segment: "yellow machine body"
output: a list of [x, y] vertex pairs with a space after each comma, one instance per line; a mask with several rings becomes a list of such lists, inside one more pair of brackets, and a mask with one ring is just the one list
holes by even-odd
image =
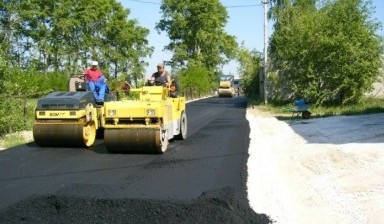
[[218, 96], [221, 97], [233, 97], [234, 93], [235, 93], [234, 84], [234, 76], [230, 75], [222, 75], [220, 78], [218, 93]]
[[108, 151], [113, 152], [135, 152], [162, 153], [166, 151], [169, 139], [177, 138], [186, 139], [186, 128], [185, 97], [170, 97], [168, 88], [160, 86], [144, 86], [144, 87], [130, 90], [130, 100], [106, 102], [104, 105], [104, 116], [102, 125], [105, 131], [105, 143]]
[[103, 111], [94, 104], [92, 93], [88, 92], [53, 92], [38, 100], [38, 104], [35, 110], [35, 120], [33, 126], [33, 135], [36, 143], [42, 146], [72, 146], [89, 147], [93, 145], [95, 141], [97, 129], [99, 129], [101, 124], [99, 116]]

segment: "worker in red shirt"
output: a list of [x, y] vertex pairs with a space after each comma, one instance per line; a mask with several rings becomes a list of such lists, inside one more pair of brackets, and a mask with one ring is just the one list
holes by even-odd
[[97, 104], [103, 104], [106, 90], [106, 83], [107, 79], [104, 76], [101, 71], [98, 67], [98, 63], [97, 61], [93, 61], [90, 68], [89, 68], [84, 72], [87, 84], [88, 84], [89, 90], [93, 92], [95, 99]]

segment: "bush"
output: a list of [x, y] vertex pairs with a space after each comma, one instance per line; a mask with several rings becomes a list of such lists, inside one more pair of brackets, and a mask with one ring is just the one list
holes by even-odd
[[34, 117], [34, 109], [36, 105], [36, 100], [31, 100], [24, 98], [25, 99], [19, 98], [3, 98], [0, 102], [0, 136], [8, 133], [12, 133], [18, 131], [27, 130], [31, 130], [33, 125]]
[[48, 93], [52, 91], [62, 91], [68, 89], [68, 77], [60, 73], [50, 73], [44, 74], [33, 70], [23, 71], [16, 69], [5, 69], [3, 75], [0, 87], [1, 86], [3, 90], [5, 90], [4, 94], [8, 96], [28, 97], [30, 98], [39, 97]]
[[8, 67], [3, 64], [0, 64], [0, 135], [25, 130], [31, 130], [34, 117], [34, 109], [37, 101], [32, 98], [38, 98], [52, 91], [62, 91], [68, 89], [68, 80], [67, 76], [61, 73], [49, 73], [45, 74], [34, 70], [23, 70], [16, 68], [12, 68]]
[[[183, 92], [185, 97], [193, 99], [193, 98], [198, 97], [209, 94], [212, 88], [211, 82], [209, 81], [210, 75], [210, 74], [209, 70], [201, 66], [197, 65], [191, 65], [186, 69], [181, 71], [177, 77], [178, 82], [180, 90], [179, 93]], [[218, 85], [216, 83], [216, 89]]]

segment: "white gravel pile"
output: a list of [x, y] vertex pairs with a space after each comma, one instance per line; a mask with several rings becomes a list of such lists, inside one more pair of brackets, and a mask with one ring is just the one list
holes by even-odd
[[251, 207], [258, 213], [263, 213], [267, 215], [277, 223], [293, 224], [354, 223], [383, 223], [384, 215], [384, 114], [379, 114], [355, 116], [344, 116], [303, 120], [280, 121], [273, 117], [264, 115], [255, 109], [248, 109], [247, 114], [251, 129], [248, 168], [248, 195]]

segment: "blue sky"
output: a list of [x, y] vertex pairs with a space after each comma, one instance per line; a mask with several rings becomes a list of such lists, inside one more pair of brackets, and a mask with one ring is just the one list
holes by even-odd
[[[244, 43], [245, 47], [263, 52], [264, 40], [263, 24], [264, 22], [264, 10], [260, 0], [221, 0], [221, 2], [227, 9], [229, 17], [225, 30], [229, 34], [235, 36], [239, 43]], [[150, 64], [147, 68], [146, 75], [148, 77], [156, 70], [156, 66], [160, 61], [169, 60], [172, 56], [171, 52], [163, 50], [164, 46], [168, 44], [169, 40], [165, 32], [159, 34], [155, 29], [156, 23], [161, 19], [160, 8], [161, 0], [120, 0], [120, 1], [124, 7], [130, 9], [129, 19], [136, 19], [141, 27], [145, 27], [151, 31], [148, 37], [149, 44], [155, 48], [151, 57], [145, 60]], [[373, 17], [384, 24], [384, 0], [373, 0], [373, 6], [376, 8]], [[232, 62], [223, 67], [223, 73], [237, 75], [237, 64]], [[267, 34], [270, 35], [272, 31], [272, 23], [269, 21]], [[379, 31], [379, 35], [384, 36], [383, 27]], [[171, 68], [165, 68], [169, 70]]]

